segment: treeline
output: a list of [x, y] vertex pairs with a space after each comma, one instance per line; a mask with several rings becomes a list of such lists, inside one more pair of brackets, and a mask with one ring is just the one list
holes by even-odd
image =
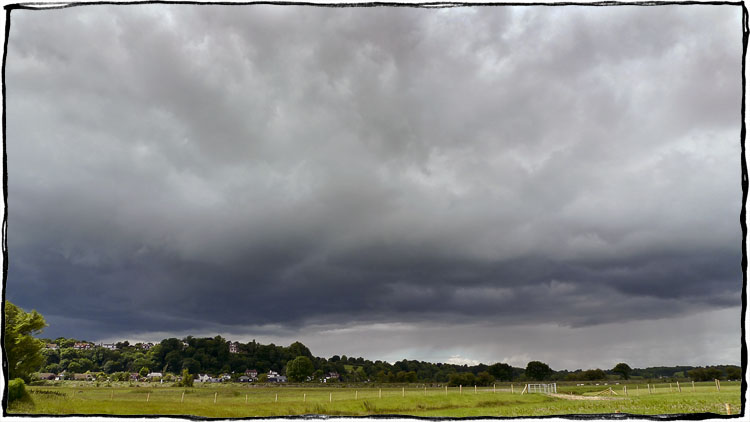
[[574, 381], [639, 378], [649, 379], [668, 378], [691, 378], [695, 380], [739, 379], [742, 371], [736, 366], [718, 366], [699, 368], [688, 366], [660, 367], [632, 369], [622, 362], [609, 370], [595, 369], [568, 371], [555, 371], [542, 362], [529, 362], [526, 368], [518, 368], [502, 363], [490, 365], [480, 364], [471, 366], [408, 360], [391, 363], [337, 355], [327, 358], [315, 357], [304, 344], [296, 342], [287, 347], [272, 344], [264, 345], [253, 341], [246, 343], [233, 343], [235, 353], [230, 352], [230, 342], [220, 336], [209, 338], [195, 338], [190, 336], [183, 339], [169, 338], [149, 348], [142, 344], [116, 343], [114, 350], [95, 346], [88, 349], [78, 349], [73, 347], [82, 340], [59, 338], [54, 340], [42, 339], [49, 344], [56, 344], [58, 349], [46, 348], [42, 350], [43, 361], [38, 372], [56, 373], [142, 373], [144, 368], [148, 371], [177, 374], [186, 369], [192, 374], [234, 374], [235, 378], [249, 369], [255, 369], [260, 374], [273, 370], [284, 375], [288, 363], [300, 356], [308, 357], [313, 367], [312, 380], [319, 380], [334, 371], [342, 382], [411, 383], [437, 383], [453, 385], [490, 385], [494, 382], [535, 380]]

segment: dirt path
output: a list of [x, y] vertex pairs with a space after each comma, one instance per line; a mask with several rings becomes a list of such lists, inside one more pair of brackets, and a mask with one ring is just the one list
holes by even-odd
[[548, 395], [553, 397], [571, 400], [621, 400], [623, 397], [599, 396], [583, 396], [579, 395], [559, 394], [549, 393]]

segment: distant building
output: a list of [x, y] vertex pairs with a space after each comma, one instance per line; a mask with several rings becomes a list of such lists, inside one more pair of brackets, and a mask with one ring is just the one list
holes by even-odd
[[40, 373], [39, 372], [38, 377], [40, 380], [53, 380], [56, 378], [56, 374], [52, 373]]
[[117, 348], [115, 344], [116, 343], [100, 343], [99, 347], [102, 347], [111, 350], [116, 350]]
[[256, 380], [258, 375], [258, 371], [254, 369], [249, 369], [245, 371], [245, 375], [253, 380]]
[[237, 342], [233, 342], [229, 344], [229, 352], [234, 354], [239, 353], [239, 343]]
[[287, 382], [287, 377], [279, 374], [277, 372], [273, 371], [269, 371], [267, 375], [268, 382], [276, 382], [278, 383], [283, 382]]
[[53, 343], [49, 343], [45, 345], [46, 349], [58, 350], [57, 349], [59, 348], [57, 344]]
[[81, 350], [90, 349], [94, 346], [92, 344], [84, 342], [76, 342], [73, 347], [74, 349]]
[[325, 377], [323, 381], [324, 382], [334, 381], [338, 381], [340, 378], [339, 374], [336, 372], [329, 372]]
[[147, 350], [151, 349], [154, 345], [154, 344], [150, 342], [148, 343], [142, 343], [141, 346], [142, 349]]
[[163, 374], [160, 372], [152, 372], [147, 374], [147, 378], [159, 378], [163, 377]]

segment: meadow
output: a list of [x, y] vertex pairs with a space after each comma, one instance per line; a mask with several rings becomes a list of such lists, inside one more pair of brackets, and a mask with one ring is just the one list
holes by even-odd
[[[594, 385], [558, 384], [558, 396], [536, 393], [520, 395], [523, 384], [515, 384], [513, 394], [509, 384], [499, 384], [495, 387], [465, 388], [426, 387], [422, 385], [378, 387], [362, 385], [344, 385], [333, 387], [307, 386], [262, 386], [235, 384], [196, 384], [195, 388], [181, 388], [157, 384], [120, 385], [116, 384], [96, 386], [93, 382], [65, 382], [27, 387], [33, 403], [14, 404], [7, 413], [64, 415], [75, 414], [139, 415], [188, 415], [225, 418], [300, 415], [362, 416], [388, 414], [431, 417], [526, 416], [622, 413], [649, 415], [695, 413], [726, 414], [726, 403], [730, 406], [731, 414], [738, 414], [740, 410], [740, 382], [723, 382], [718, 392], [713, 382], [696, 383], [694, 392], [691, 383], [683, 384], [679, 393], [675, 384], [660, 383], [649, 393], [646, 384]], [[599, 394], [610, 386], [616, 394]]]

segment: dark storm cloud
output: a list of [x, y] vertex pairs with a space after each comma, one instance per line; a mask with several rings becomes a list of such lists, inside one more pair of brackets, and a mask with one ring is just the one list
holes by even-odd
[[119, 334], [275, 326], [290, 329], [342, 320], [367, 323], [432, 321], [559, 324], [571, 327], [681, 315], [740, 306], [739, 151], [741, 28], [739, 7], [504, 8], [402, 9], [398, 8], [208, 7], [150, 5], [13, 12], [7, 63], [9, 207], [9, 298], [51, 316], [50, 333], [94, 338]]

